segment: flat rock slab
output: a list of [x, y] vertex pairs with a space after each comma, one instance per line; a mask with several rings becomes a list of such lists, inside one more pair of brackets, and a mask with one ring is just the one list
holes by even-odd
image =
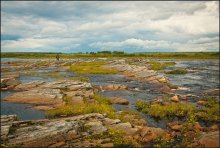
[[16, 93], [6, 97], [4, 100], [5, 101], [13, 102], [24, 103], [40, 105], [55, 105], [62, 104], [63, 102], [63, 98], [62, 100], [63, 95], [61, 93], [59, 89], [33, 89], [28, 91], [18, 92]]
[[[92, 87], [90, 83], [72, 80], [61, 80], [59, 81], [50, 82], [38, 81], [34, 81], [27, 83], [20, 84], [15, 87], [14, 90], [18, 91], [20, 91], [15, 93], [4, 98], [4, 101], [20, 103], [34, 104], [39, 106], [33, 106], [34, 109], [43, 110], [48, 110], [61, 105], [65, 104], [64, 96], [71, 98], [70, 102], [83, 102], [83, 99], [92, 99], [94, 92]], [[80, 98], [80, 101], [79, 99], [77, 100], [76, 98]]]

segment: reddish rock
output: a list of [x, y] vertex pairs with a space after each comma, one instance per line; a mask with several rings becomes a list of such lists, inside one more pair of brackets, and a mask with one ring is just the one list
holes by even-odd
[[201, 101], [197, 101], [197, 104], [202, 105], [206, 105], [207, 103], [207, 101], [199, 100]]
[[110, 98], [110, 102], [113, 104], [115, 104], [128, 105], [129, 103], [129, 101], [127, 99], [119, 98]]
[[179, 98], [176, 94], [175, 96], [171, 97], [171, 101], [175, 102], [179, 102]]
[[219, 146], [219, 131], [215, 131], [215, 132], [206, 133], [200, 136], [199, 140], [197, 141], [203, 146], [209, 148], [213, 147], [214, 148], [218, 148]]

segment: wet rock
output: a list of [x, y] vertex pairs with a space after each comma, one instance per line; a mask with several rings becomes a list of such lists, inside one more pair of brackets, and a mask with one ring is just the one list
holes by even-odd
[[198, 143], [203, 146], [208, 148], [213, 147], [217, 147], [215, 148], [219, 147], [219, 131], [214, 131], [216, 132], [213, 132], [202, 134], [198, 140]]
[[110, 102], [113, 104], [115, 104], [128, 105], [129, 103], [129, 101], [128, 100], [123, 98], [117, 98], [119, 97], [115, 98], [110, 98]]
[[171, 101], [175, 102], [179, 102], [179, 98], [176, 94], [175, 96], [171, 97]]

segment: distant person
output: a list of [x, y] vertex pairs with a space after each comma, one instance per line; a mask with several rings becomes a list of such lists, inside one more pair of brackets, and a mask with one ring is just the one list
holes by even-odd
[[60, 57], [60, 55], [58, 53], [56, 56], [57, 61], [59, 61]]

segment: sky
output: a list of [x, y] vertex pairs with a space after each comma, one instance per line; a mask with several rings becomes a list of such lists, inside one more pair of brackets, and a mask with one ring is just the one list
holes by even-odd
[[62, 52], [66, 53], [87, 52], [94, 52], [106, 50], [113, 51], [136, 52], [219, 52], [219, 1], [167, 1], [163, 2], [159, 1], [98, 1], [13, 1], [1, 1], [1, 52]]

